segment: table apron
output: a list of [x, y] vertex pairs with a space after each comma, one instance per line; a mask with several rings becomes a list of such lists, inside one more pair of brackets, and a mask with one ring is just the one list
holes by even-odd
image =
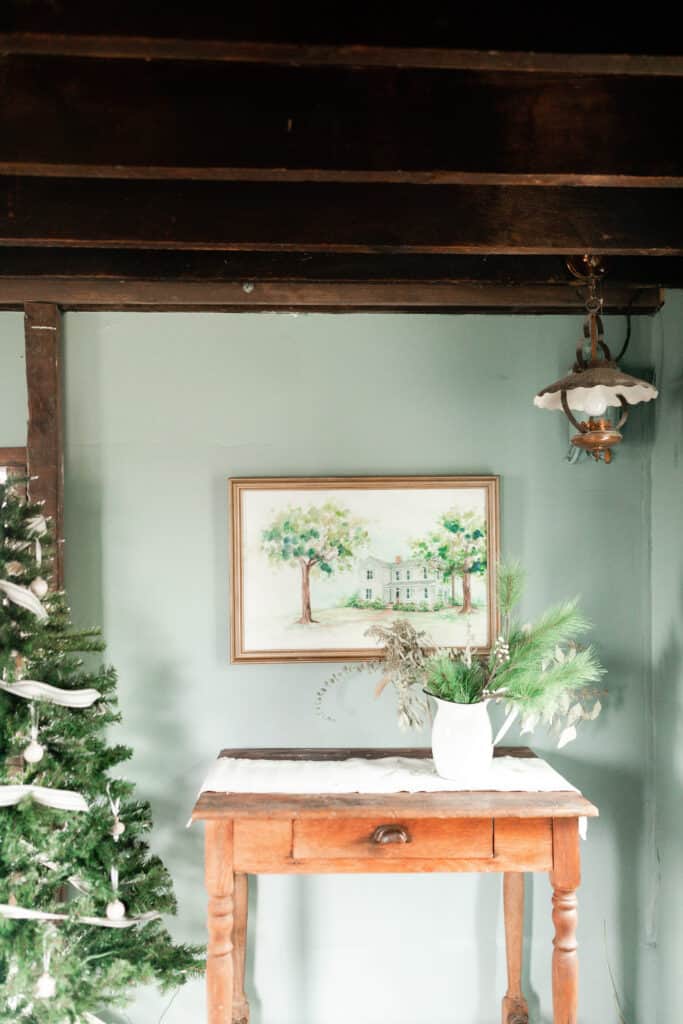
[[[393, 829], [403, 828], [408, 840], [385, 843], [373, 841], [373, 835], [385, 824], [380, 820], [360, 823], [356, 820], [322, 818], [304, 821], [272, 819], [237, 819], [234, 823], [234, 871], [250, 874], [282, 873], [403, 873], [539, 871], [551, 870], [553, 862], [553, 827], [551, 818], [525, 819], [453, 819], [447, 822], [423, 820], [419, 825], [409, 819], [391, 822]], [[453, 839], [449, 849], [449, 833]]]

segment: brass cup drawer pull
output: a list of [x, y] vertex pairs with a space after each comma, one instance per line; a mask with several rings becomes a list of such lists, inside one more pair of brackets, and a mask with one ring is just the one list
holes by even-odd
[[395, 843], [406, 843], [410, 842], [410, 835], [404, 827], [395, 825], [385, 824], [377, 827], [372, 836], [372, 841], [377, 844], [383, 845]]

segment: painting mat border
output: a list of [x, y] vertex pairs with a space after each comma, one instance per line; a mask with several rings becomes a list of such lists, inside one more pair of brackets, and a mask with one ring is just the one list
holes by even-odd
[[230, 612], [230, 663], [264, 663], [365, 661], [382, 659], [382, 650], [377, 648], [333, 649], [275, 649], [266, 652], [246, 650], [244, 646], [243, 590], [244, 572], [242, 553], [242, 493], [249, 490], [312, 490], [438, 489], [446, 487], [467, 489], [482, 488], [486, 491], [487, 537], [487, 594], [489, 613], [487, 646], [476, 648], [477, 654], [488, 654], [499, 631], [495, 568], [500, 557], [500, 478], [496, 475], [431, 475], [427, 476], [259, 477], [237, 477], [228, 479], [229, 495], [229, 543], [231, 555]]

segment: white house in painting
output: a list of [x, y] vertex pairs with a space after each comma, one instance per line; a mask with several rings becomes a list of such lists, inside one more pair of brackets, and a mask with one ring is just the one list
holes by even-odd
[[393, 563], [370, 556], [359, 562], [358, 588], [361, 599], [367, 601], [382, 600], [386, 605], [411, 603], [418, 604], [425, 603], [430, 606], [447, 599], [448, 589], [426, 562], [415, 559], [404, 560], [397, 556]]

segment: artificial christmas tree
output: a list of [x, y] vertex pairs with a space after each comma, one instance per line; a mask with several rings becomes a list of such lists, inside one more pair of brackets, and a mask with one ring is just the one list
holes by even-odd
[[134, 798], [132, 784], [111, 774], [113, 768], [132, 755], [128, 747], [107, 745], [106, 730], [118, 720], [115, 672], [91, 656], [103, 650], [99, 631], [74, 632], [64, 594], [49, 592], [50, 547], [48, 529], [41, 507], [23, 499], [21, 484], [0, 483], [0, 1021], [40, 1024], [94, 1024], [98, 1011], [127, 1003], [132, 985], [156, 981], [164, 990], [179, 985], [203, 968], [200, 948], [174, 944], [159, 915], [176, 911], [171, 879], [159, 858], [151, 855], [144, 837], [152, 825], [149, 805]]

